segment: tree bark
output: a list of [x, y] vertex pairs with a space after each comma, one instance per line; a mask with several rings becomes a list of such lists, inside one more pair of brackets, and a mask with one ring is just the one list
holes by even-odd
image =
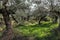
[[58, 16], [58, 21], [59, 27], [60, 29], [60, 16]]
[[2, 39], [0, 40], [11, 40], [13, 35], [12, 31], [12, 27], [10, 19], [9, 14], [8, 14], [6, 9], [4, 9], [2, 14], [3, 16], [4, 21], [6, 26], [6, 30], [4, 31], [2, 35]]
[[9, 15], [6, 4], [7, 4], [8, 0], [3, 0], [3, 4], [1, 4], [5, 7], [1, 9], [3, 10], [1, 12], [3, 16], [4, 21], [6, 26], [6, 30], [4, 31], [2, 35], [2, 39], [0, 40], [11, 40], [13, 35], [12, 27]]
[[39, 17], [38, 25], [39, 24], [40, 26], [42, 18], [43, 17]]
[[58, 17], [56, 16], [54, 16], [54, 18], [53, 23], [57, 23], [57, 21]]

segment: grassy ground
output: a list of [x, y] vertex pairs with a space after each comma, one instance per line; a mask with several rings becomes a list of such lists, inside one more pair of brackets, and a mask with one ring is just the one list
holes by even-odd
[[34, 24], [30, 24], [32, 23], [24, 25], [15, 27], [14, 30], [16, 34], [26, 36], [31, 36], [32, 38], [32, 36], [36, 38], [36, 40], [57, 40], [56, 37], [55, 33], [51, 31], [54, 30], [52, 29], [58, 28], [58, 24], [56, 23], [54, 24], [50, 22], [42, 22], [42, 24], [40, 25], [33, 23]]
[[[35, 40], [58, 40], [58, 39], [60, 36], [59, 37], [57, 36], [56, 35], [54, 31], [52, 30], [58, 28], [58, 24], [57, 23], [53, 24], [52, 22], [46, 22], [42, 21], [40, 25], [37, 24], [37, 22], [32, 23], [30, 22], [26, 22], [25, 25], [20, 25], [13, 28], [15, 34], [17, 35], [21, 35], [27, 37], [34, 37]], [[5, 27], [0, 27], [0, 37], [2, 35], [2, 31], [4, 28]]]

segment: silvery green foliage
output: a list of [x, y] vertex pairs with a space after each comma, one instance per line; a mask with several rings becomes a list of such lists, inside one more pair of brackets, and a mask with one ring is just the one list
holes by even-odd
[[13, 15], [15, 16], [18, 21], [21, 16], [27, 17], [29, 15], [34, 15], [38, 16], [38, 14], [42, 14], [42, 15], [46, 13], [46, 15], [48, 11], [49, 12], [53, 6], [54, 8], [52, 9], [56, 10], [60, 10], [60, 6], [59, 8], [60, 4], [60, 0], [8, 0], [8, 3], [6, 5], [9, 9], [13, 10], [16, 14]]

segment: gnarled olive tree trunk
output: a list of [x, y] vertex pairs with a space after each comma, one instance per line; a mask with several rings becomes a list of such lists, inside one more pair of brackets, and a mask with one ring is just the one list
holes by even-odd
[[12, 27], [9, 15], [9, 12], [8, 14], [6, 9], [1, 10], [4, 12], [2, 13], [4, 21], [6, 26], [6, 30], [3, 32], [2, 39], [0, 40], [11, 40], [13, 35], [12, 32]]
[[5, 7], [0, 10], [2, 15], [3, 15], [4, 23], [5, 21], [6, 28], [2, 35], [2, 39], [0, 40], [11, 40], [13, 35], [12, 27], [9, 15], [9, 12], [8, 12], [6, 4], [7, 4], [8, 0], [3, 0], [3, 4], [1, 4]]

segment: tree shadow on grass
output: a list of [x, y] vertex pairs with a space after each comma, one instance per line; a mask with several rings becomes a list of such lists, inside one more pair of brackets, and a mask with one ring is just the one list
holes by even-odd
[[41, 25], [37, 24], [35, 25], [29, 25], [32, 27], [49, 27], [54, 24], [50, 23], [46, 23], [48, 24], [39, 24]]
[[16, 28], [22, 27], [25, 28], [30, 28], [30, 27], [34, 28], [39, 27], [40, 28], [41, 27], [42, 28], [47, 27], [48, 28], [52, 25], [54, 24], [52, 23], [47, 23], [45, 24], [39, 24], [41, 25], [37, 24], [33, 25], [27, 25], [29, 26], [22, 25], [20, 24], [15, 27]]
[[51, 31], [50, 29], [50, 35], [45, 36], [41, 38], [42, 37], [36, 37], [35, 40], [60, 40], [60, 37], [56, 31], [57, 30], [52, 29]]
[[[19, 25], [18, 27], [23, 27], [25, 30], [26, 28], [29, 29], [30, 32], [35, 31], [28, 28], [30, 28], [30, 27], [34, 29], [37, 27], [38, 28], [42, 27], [40, 28], [47, 28], [45, 27], [49, 28], [52, 24], [53, 26], [53, 23], [46, 23], [48, 24], [43, 24], [37, 25], [39, 24], [33, 25], [28, 25], [30, 26], [21, 25], [23, 26]], [[56, 40], [55, 37], [56, 39], [56, 35], [54, 31], [50, 31], [51, 35], [48, 35], [44, 37], [40, 38], [41, 37], [36, 37], [35, 40]], [[26, 39], [26, 37], [24, 37], [18, 36], [20, 37], [16, 37], [16, 40], [28, 40], [28, 38]], [[36, 35], [36, 34], [35, 33], [35, 35]], [[14, 39], [15, 40], [15, 37]]]
[[36, 37], [35, 40], [60, 40], [60, 35], [58, 35], [57, 31], [53, 29], [50, 31], [51, 34], [41, 38], [40, 37]]

